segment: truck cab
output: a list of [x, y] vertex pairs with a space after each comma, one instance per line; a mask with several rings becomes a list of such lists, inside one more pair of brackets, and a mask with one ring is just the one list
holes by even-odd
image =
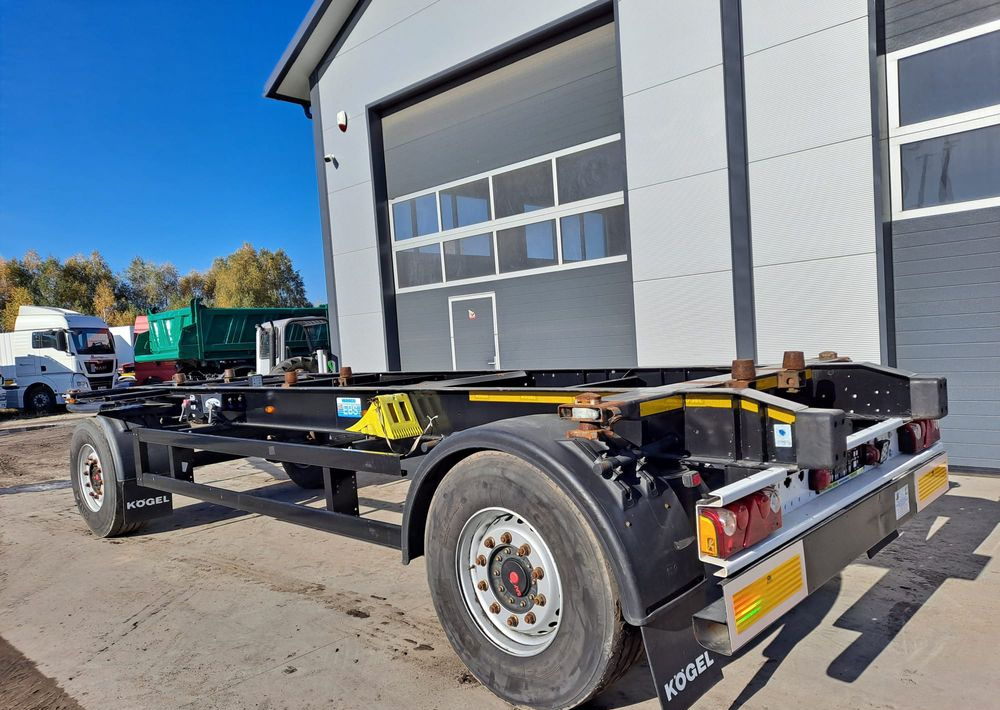
[[71, 389], [80, 390], [111, 388], [117, 364], [114, 340], [106, 323], [99, 318], [60, 308], [32, 306], [20, 306], [14, 331], [0, 336], [0, 366], [2, 377], [16, 379], [18, 389], [8, 393], [8, 407], [47, 411], [64, 402], [63, 393]]
[[329, 327], [326, 317], [298, 317], [263, 322], [256, 327], [256, 372], [262, 374], [270, 374], [277, 368], [282, 370], [282, 364], [287, 363], [295, 369], [303, 369], [319, 372], [328, 372], [331, 362], [336, 362], [336, 358], [330, 354]]

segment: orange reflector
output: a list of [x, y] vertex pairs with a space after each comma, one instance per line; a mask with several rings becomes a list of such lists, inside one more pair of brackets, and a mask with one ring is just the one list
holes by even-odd
[[733, 650], [743, 646], [775, 620], [806, 598], [808, 591], [803, 544], [801, 540], [724, 584], [723, 592], [726, 604], [727, 624]]
[[276, 407], [272, 405], [266, 405], [264, 408], [265, 413], [269, 414], [273, 414], [276, 410]]
[[719, 549], [715, 524], [704, 515], [700, 515], [698, 519], [698, 526], [699, 546], [702, 554], [717, 557]]

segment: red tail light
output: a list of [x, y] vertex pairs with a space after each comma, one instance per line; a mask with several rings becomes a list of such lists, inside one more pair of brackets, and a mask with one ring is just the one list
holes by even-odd
[[775, 488], [766, 488], [725, 506], [717, 508], [700, 508], [698, 526], [700, 550], [703, 554], [724, 559], [762, 540], [781, 527], [781, 500]]
[[940, 428], [937, 420], [930, 420], [925, 419], [911, 422], [906, 424], [898, 430], [900, 452], [908, 454], [915, 454], [925, 450], [940, 440]]

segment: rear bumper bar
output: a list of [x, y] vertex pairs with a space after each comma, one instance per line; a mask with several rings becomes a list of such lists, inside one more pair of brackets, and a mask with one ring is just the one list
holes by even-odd
[[[873, 555], [899, 535], [898, 528], [948, 489], [947, 458], [939, 444], [874, 477], [878, 485], [868, 480], [834, 515], [809, 517], [820, 519], [811, 526], [805, 518], [793, 526], [791, 535], [786, 527], [779, 531], [783, 541], [777, 550], [772, 545], [767, 552], [722, 583], [723, 596], [693, 615], [694, 635], [702, 647], [729, 656], [764, 630], [773, 622], [823, 585], [862, 553]], [[823, 494], [815, 502], [835, 504]], [[849, 492], [833, 490], [831, 494]]]

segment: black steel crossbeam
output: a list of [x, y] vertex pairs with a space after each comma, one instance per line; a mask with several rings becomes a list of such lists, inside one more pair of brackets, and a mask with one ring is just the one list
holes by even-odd
[[396, 455], [293, 443], [195, 433], [188, 431], [174, 431], [143, 428], [135, 428], [134, 434], [138, 442], [172, 447], [237, 455], [241, 457], [257, 457], [277, 461], [401, 476], [400, 459]]
[[354, 515], [310, 507], [300, 504], [265, 499], [249, 494], [172, 478], [162, 475], [142, 472], [137, 475], [140, 485], [208, 502], [216, 503], [229, 508], [264, 515], [288, 522], [396, 549], [401, 548], [401, 526], [390, 523], [358, 517]]

